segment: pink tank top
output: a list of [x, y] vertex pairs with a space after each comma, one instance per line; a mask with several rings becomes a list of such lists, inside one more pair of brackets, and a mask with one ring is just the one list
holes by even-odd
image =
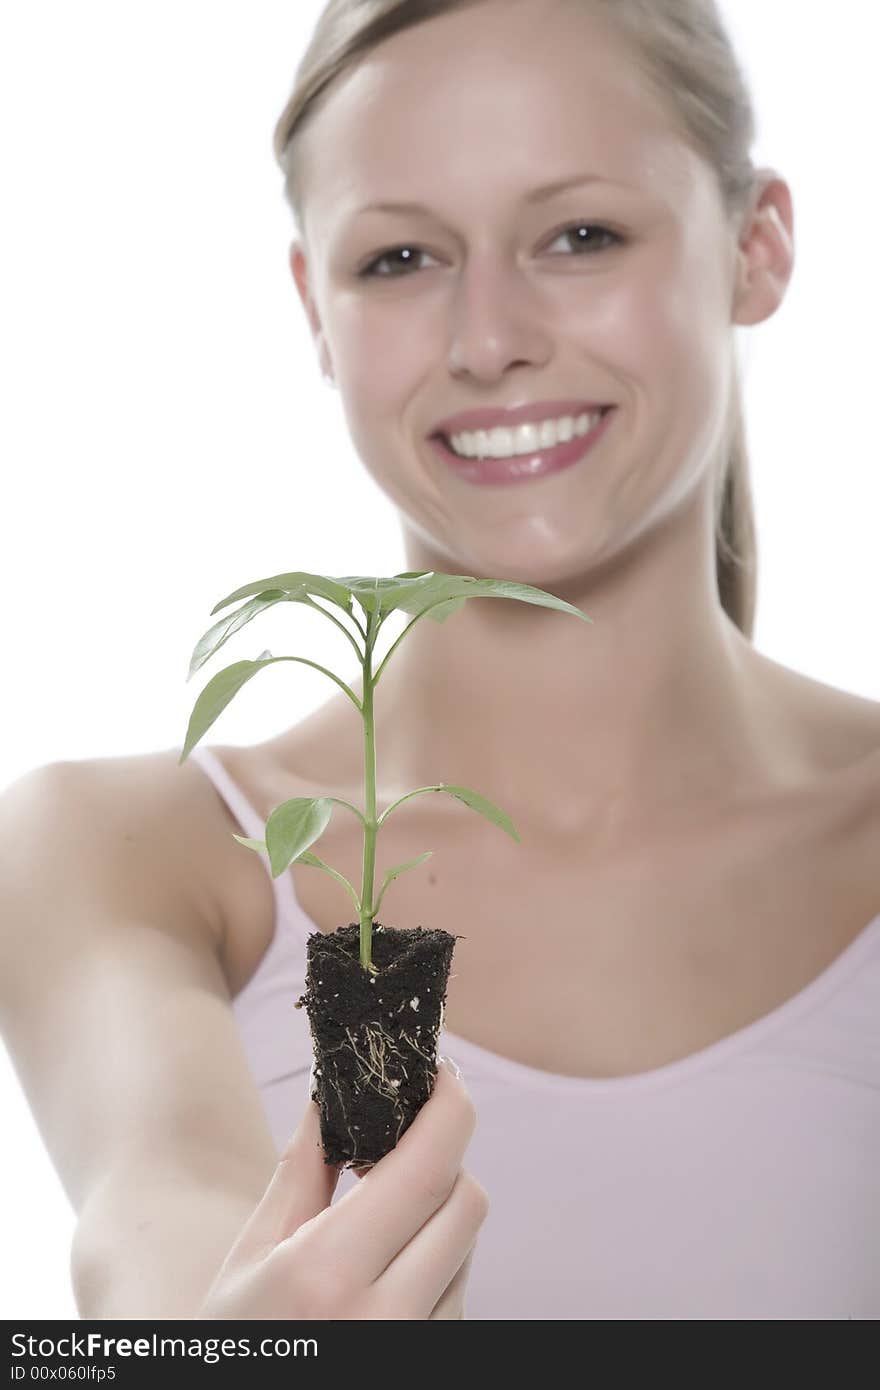
[[[771, 1012], [703, 1050], [645, 1073], [596, 1079], [554, 1074], [510, 1060], [443, 1029], [438, 1049], [458, 1064], [479, 1116], [463, 1165], [484, 1185], [491, 1201], [474, 1253], [465, 1306], [467, 1320], [872, 1319], [880, 1318], [880, 913], [816, 979]], [[291, 870], [272, 881], [276, 905], [276, 933], [255, 974], [232, 1001], [236, 1023], [279, 1152], [295, 1128], [307, 1101], [312, 1049], [306, 1011], [292, 1006], [304, 989], [307, 935], [318, 928], [299, 906]], [[246, 836], [263, 839], [265, 825], [209, 747], [199, 746], [191, 754], [216, 787]], [[348, 1170], [340, 1178], [334, 1202], [358, 1181]]]

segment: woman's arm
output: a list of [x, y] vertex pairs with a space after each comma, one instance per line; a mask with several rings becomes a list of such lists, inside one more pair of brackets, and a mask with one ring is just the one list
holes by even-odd
[[221, 1187], [214, 1188], [164, 1164], [156, 1170], [147, 1156], [141, 1166], [114, 1170], [92, 1198], [87, 1218], [78, 1223], [71, 1254], [71, 1277], [77, 1309], [82, 1319], [179, 1319], [195, 1317], [223, 1261], [258, 1202]]
[[214, 924], [205, 920], [204, 895], [188, 889], [184, 870], [193, 827], [157, 793], [148, 760], [133, 760], [144, 774], [113, 778], [94, 763], [62, 763], [35, 769], [7, 789], [0, 801], [0, 1025], [17, 1073], [59, 1177], [78, 1216], [71, 1254], [71, 1276], [82, 1317], [190, 1317], [276, 1168], [275, 1148], [233, 1019]]

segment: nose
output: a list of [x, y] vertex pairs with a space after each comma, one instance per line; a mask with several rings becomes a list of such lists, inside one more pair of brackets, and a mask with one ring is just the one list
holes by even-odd
[[468, 375], [485, 380], [497, 380], [509, 366], [520, 364], [543, 365], [551, 354], [550, 336], [541, 319], [534, 291], [515, 266], [488, 255], [468, 263], [461, 273], [450, 309], [449, 369], [453, 375]]

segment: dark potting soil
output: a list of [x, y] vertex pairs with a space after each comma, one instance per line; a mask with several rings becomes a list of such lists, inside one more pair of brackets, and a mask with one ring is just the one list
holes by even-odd
[[373, 923], [371, 956], [378, 973], [365, 970], [359, 960], [359, 923], [351, 923], [331, 933], [311, 932], [307, 942], [306, 991], [294, 1006], [307, 1008], [315, 1058], [312, 1098], [319, 1106], [325, 1163], [369, 1168], [392, 1149], [430, 1096], [437, 1073], [437, 1044], [456, 937], [440, 929], [398, 929]]

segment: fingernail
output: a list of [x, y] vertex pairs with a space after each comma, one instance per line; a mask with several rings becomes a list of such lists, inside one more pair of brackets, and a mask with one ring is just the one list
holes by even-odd
[[438, 1053], [438, 1061], [446, 1065], [448, 1069], [453, 1071], [457, 1078], [462, 1079], [462, 1071], [456, 1062], [450, 1057]]

